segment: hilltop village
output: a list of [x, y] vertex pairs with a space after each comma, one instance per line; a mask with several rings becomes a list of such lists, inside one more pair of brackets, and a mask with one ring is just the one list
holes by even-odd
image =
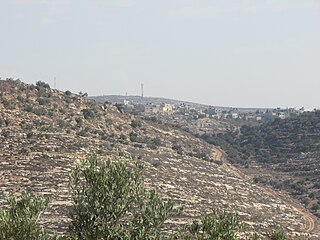
[[272, 120], [277, 118], [284, 119], [301, 114], [305, 111], [304, 106], [298, 109], [294, 108], [285, 108], [287, 109], [279, 108], [245, 108], [223, 107], [211, 106], [191, 103], [166, 99], [136, 97], [110, 96], [102, 96], [100, 97], [92, 97], [100, 101], [105, 100], [117, 105], [121, 110], [129, 113], [147, 115], [162, 115], [189, 116], [194, 119], [207, 118], [211, 118], [223, 120], [226, 119], [238, 119], [255, 121]]
[[92, 98], [102, 103], [113, 103], [121, 112], [139, 116], [147, 120], [180, 128], [195, 135], [200, 136], [208, 134], [211, 135], [216, 135], [228, 131], [233, 131], [237, 127], [244, 125], [255, 126], [267, 121], [272, 121], [276, 119], [284, 120], [301, 114], [306, 111], [303, 107], [298, 109], [294, 108], [288, 108], [284, 109], [280, 108], [245, 108], [223, 107], [218, 107], [168, 99], [157, 98], [137, 96], [118, 96], [106, 95]]

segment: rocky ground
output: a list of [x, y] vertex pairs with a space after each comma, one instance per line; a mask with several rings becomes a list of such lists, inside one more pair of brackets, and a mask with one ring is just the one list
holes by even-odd
[[145, 164], [146, 187], [154, 188], [164, 197], [171, 198], [177, 206], [184, 206], [183, 214], [170, 219], [167, 223], [171, 229], [201, 216], [212, 208], [219, 208], [238, 213], [244, 221], [249, 231], [254, 229], [265, 232], [278, 225], [286, 229], [291, 239], [303, 236], [313, 239], [320, 239], [318, 224], [313, 215], [285, 194], [255, 185], [253, 181], [228, 163], [224, 153], [218, 148], [208, 144], [183, 131], [150, 123], [119, 112], [116, 107], [106, 104], [102, 105], [75, 94], [54, 90], [40, 84], [35, 87], [14, 81], [0, 81], [0, 160], [0, 198], [3, 203], [4, 196], [10, 192], [17, 194], [25, 190], [50, 196], [51, 202], [50, 207], [42, 219], [43, 223], [53, 231], [64, 232], [68, 219], [67, 215], [70, 202], [68, 184], [68, 174], [74, 163], [95, 153], [102, 158], [118, 158], [126, 160], [136, 157]]

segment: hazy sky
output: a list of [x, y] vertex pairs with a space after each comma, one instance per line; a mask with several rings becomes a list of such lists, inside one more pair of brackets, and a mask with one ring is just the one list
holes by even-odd
[[75, 92], [84, 91], [90, 95], [121, 94], [140, 95], [140, 84], [144, 83], [146, 96], [159, 96], [214, 105], [233, 106], [274, 107], [299, 107], [304, 106], [308, 108], [320, 107], [320, 0], [121, 0], [0, 0], [0, 78], [15, 77], [29, 83], [42, 80], [53, 86], [55, 76], [57, 80], [57, 88]]

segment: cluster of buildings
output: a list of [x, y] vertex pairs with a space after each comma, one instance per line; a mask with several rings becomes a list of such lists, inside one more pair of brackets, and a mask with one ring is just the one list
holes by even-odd
[[251, 121], [258, 121], [274, 119], [278, 118], [281, 119], [285, 119], [289, 117], [294, 115], [298, 115], [304, 112], [304, 108], [297, 109], [293, 108], [282, 109], [280, 108], [273, 109], [267, 108], [243, 108], [221, 107], [217, 107], [200, 105], [197, 107], [184, 103], [175, 104], [173, 103], [163, 103], [159, 104], [149, 103], [142, 103], [136, 104], [131, 102], [127, 100], [124, 100], [123, 105], [124, 110], [128, 112], [139, 114], [150, 115], [179, 115], [190, 116], [196, 119], [206, 118], [225, 119], [241, 119]]
[[125, 111], [133, 113], [141, 113], [150, 115], [157, 114], [171, 114], [175, 113], [176, 107], [172, 104], [168, 103], [156, 104], [151, 103], [143, 104], [135, 104], [130, 102], [126, 100], [124, 100], [123, 107]]

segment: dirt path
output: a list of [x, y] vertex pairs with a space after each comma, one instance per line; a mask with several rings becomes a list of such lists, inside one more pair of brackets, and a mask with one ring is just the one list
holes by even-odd
[[308, 212], [308, 210], [301, 207], [299, 203], [295, 202], [296, 201], [292, 199], [286, 195], [280, 192], [275, 191], [266, 187], [264, 187], [265, 190], [267, 194], [273, 197], [282, 199], [284, 201], [288, 202], [293, 206], [294, 206], [299, 213], [304, 216], [305, 222], [305, 229], [306, 233], [312, 233], [315, 229], [315, 223], [314, 218], [312, 214]]
[[306, 221], [306, 231], [309, 233], [313, 231], [315, 227], [315, 225], [314, 221], [312, 217], [310, 217], [310, 214], [303, 212], [302, 212], [304, 215], [304, 217]]
[[213, 155], [215, 160], [219, 160], [224, 162], [223, 163], [229, 171], [233, 173], [236, 176], [241, 179], [246, 179], [246, 176], [240, 171], [235, 167], [227, 161], [227, 157], [225, 152], [218, 147], [217, 146], [216, 150]]
[[[297, 210], [300, 214], [302, 214], [305, 220], [305, 229], [306, 233], [312, 233], [315, 229], [315, 222], [312, 214], [308, 212], [309, 211], [303, 208], [297, 203], [292, 199], [280, 192], [277, 192], [272, 189], [270, 189], [267, 187], [263, 187], [263, 188], [268, 195], [273, 197], [275, 198], [279, 198], [283, 200], [288, 202], [289, 201]], [[227, 157], [225, 152], [219, 148], [217, 147], [215, 152], [214, 153], [214, 157], [216, 160], [220, 160], [224, 162], [224, 166], [231, 172], [236, 176], [240, 178], [240, 179], [247, 180], [249, 179], [245, 174], [240, 171], [235, 167], [227, 161]]]

